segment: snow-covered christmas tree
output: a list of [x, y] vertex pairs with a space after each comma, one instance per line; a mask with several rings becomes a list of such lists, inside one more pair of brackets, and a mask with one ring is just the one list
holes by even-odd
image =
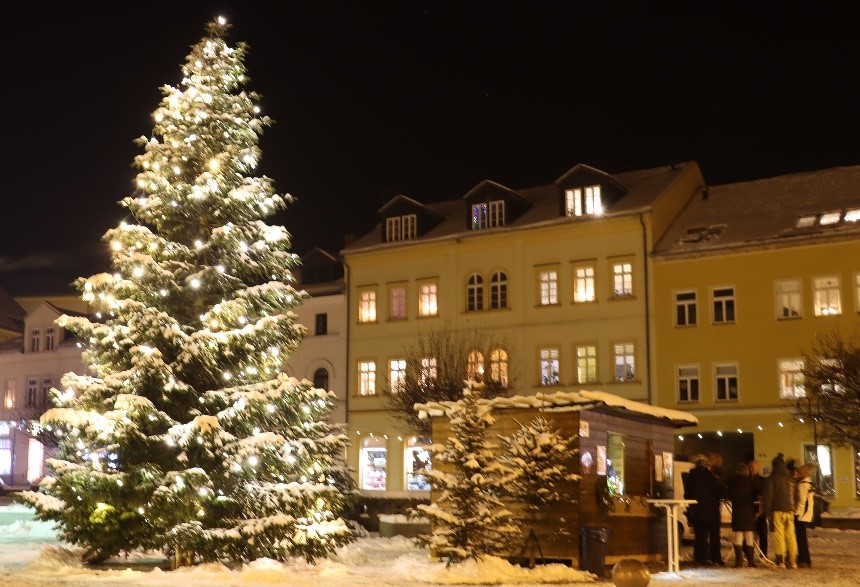
[[419, 537], [419, 542], [429, 546], [434, 555], [447, 560], [449, 564], [484, 555], [506, 555], [521, 531], [510, 522], [512, 515], [501, 500], [503, 489], [499, 484], [501, 470], [495, 452], [497, 445], [488, 440], [487, 431], [494, 421], [490, 406], [480, 402], [483, 385], [469, 380], [460, 400], [451, 404], [445, 415], [449, 416], [451, 432], [444, 444], [433, 444], [434, 469], [428, 473], [433, 489], [438, 495], [430, 505], [420, 504], [415, 510], [430, 520], [432, 529], [429, 535]]
[[283, 227], [265, 224], [264, 219], [285, 208], [292, 197], [276, 194], [270, 178], [251, 176], [260, 159], [259, 136], [271, 121], [258, 111], [258, 94], [246, 90], [246, 44], [227, 45], [228, 25], [221, 18], [208, 24], [203, 38], [190, 48], [178, 87], [164, 86], [151, 137], [137, 139], [144, 152], [135, 158], [137, 192], [121, 201], [130, 218], [104, 235], [111, 251], [111, 271], [76, 281], [85, 299], [104, 311], [98, 320], [64, 316], [59, 323], [82, 338], [89, 374], [66, 374], [41, 422], [62, 438], [59, 453], [47, 463], [53, 471], [36, 492], [24, 492], [19, 499], [36, 507], [38, 519], [56, 521], [63, 540], [84, 548], [85, 558], [94, 563], [134, 549], [161, 549], [179, 565], [199, 560], [245, 561], [263, 557], [282, 559], [295, 555], [311, 561], [350, 541], [354, 535], [342, 516], [356, 494], [343, 456], [348, 438], [327, 420], [334, 394], [285, 375], [281, 366], [307, 333], [293, 310], [306, 296], [291, 285], [297, 256], [290, 252], [290, 236]]

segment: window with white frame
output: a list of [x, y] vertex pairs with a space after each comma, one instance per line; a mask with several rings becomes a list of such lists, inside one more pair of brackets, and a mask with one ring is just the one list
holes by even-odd
[[45, 340], [45, 350], [48, 351], [54, 350], [55, 346], [55, 330], [53, 326], [46, 327]]
[[27, 380], [27, 398], [26, 407], [34, 407], [37, 405], [38, 395], [38, 382], [37, 378], [33, 377], [29, 377]]
[[53, 385], [53, 377], [43, 377], [41, 382], [41, 386], [38, 398], [39, 405], [44, 406], [48, 405], [49, 393]]
[[417, 216], [413, 214], [386, 218], [386, 242], [393, 242], [407, 240], [411, 240], [415, 238], [417, 234]]
[[374, 361], [358, 361], [358, 391], [359, 395], [363, 396], [376, 395], [376, 365]]
[[678, 366], [676, 378], [677, 382], [678, 398], [679, 402], [699, 402], [699, 367], [694, 365]]
[[574, 301], [578, 303], [590, 302], [594, 302], [596, 298], [595, 291], [595, 268], [592, 264], [574, 267]]
[[393, 320], [401, 320], [407, 318], [407, 298], [406, 287], [398, 285], [399, 286], [392, 286], [389, 291], [389, 317]]
[[484, 295], [483, 288], [483, 276], [477, 273], [470, 275], [467, 279], [467, 304], [466, 309], [468, 312], [479, 311], [483, 310], [483, 299]]
[[497, 271], [491, 275], [490, 282], [490, 310], [507, 308], [507, 276], [505, 272]]
[[559, 350], [556, 348], [545, 348], [540, 350], [540, 362], [541, 386], [559, 385]]
[[436, 283], [424, 283], [419, 285], [419, 315], [425, 317], [438, 315], [438, 288]]
[[12, 439], [8, 437], [0, 437], [0, 475], [7, 475], [11, 474], [12, 452]]
[[404, 470], [406, 473], [405, 484], [406, 490], [431, 490], [431, 485], [427, 474], [432, 470], [431, 449], [431, 439], [423, 437], [413, 437], [407, 440], [404, 452]]
[[736, 401], [738, 398], [738, 369], [736, 364], [730, 363], [726, 364], [715, 364], [715, 379], [716, 401]]
[[613, 344], [614, 367], [614, 381], [619, 382], [625, 382], [634, 381], [636, 376], [635, 369], [634, 344], [628, 342], [626, 343], [617, 343]]
[[633, 296], [633, 286], [632, 263], [628, 262], [622, 262], [612, 264], [613, 282], [613, 297], [618, 298]]
[[697, 300], [695, 291], [675, 292], [676, 326], [695, 326], [697, 323]]
[[397, 393], [402, 391], [406, 380], [406, 360], [401, 358], [389, 360], [389, 377], [390, 393]]
[[785, 399], [794, 399], [806, 396], [803, 384], [802, 370], [804, 364], [802, 359], [790, 359], [788, 360], [780, 360], [778, 364], [779, 374], [779, 388], [780, 398]]
[[489, 223], [490, 227], [499, 227], [505, 225], [505, 204], [503, 200], [489, 201]]
[[839, 280], [838, 276], [825, 276], [813, 278], [813, 288], [815, 315], [819, 316], [838, 315], [842, 313]]
[[385, 490], [387, 486], [387, 452], [386, 439], [383, 437], [371, 436], [363, 440], [360, 454], [359, 471], [360, 485], [362, 490]]
[[7, 380], [4, 400], [4, 407], [9, 410], [14, 409], [15, 405], [16, 395], [16, 381], [12, 379]]
[[471, 217], [472, 230], [479, 230], [491, 227], [499, 227], [505, 225], [505, 209], [503, 200], [496, 200], [488, 203], [472, 204], [472, 219]]
[[30, 346], [30, 352], [37, 352], [40, 350], [41, 330], [39, 329], [31, 329]]
[[733, 287], [714, 288], [712, 293], [713, 299], [713, 320], [714, 324], [735, 323], [735, 300]]
[[581, 384], [588, 383], [592, 383], [597, 381], [597, 347], [594, 345], [582, 345], [576, 347], [577, 377], [577, 382]]
[[558, 303], [558, 272], [555, 270], [543, 270], [539, 272], [539, 285], [540, 305], [552, 305]]
[[436, 357], [425, 357], [421, 359], [420, 382], [425, 385], [431, 381], [436, 379], [438, 375], [438, 362]]
[[359, 304], [358, 308], [359, 314], [359, 322], [365, 323], [374, 322], [376, 321], [376, 292], [373, 290], [365, 290], [359, 292]]
[[599, 185], [596, 185], [583, 188], [566, 189], [565, 193], [565, 207], [567, 216], [598, 215], [602, 213], [601, 190]]
[[777, 319], [781, 320], [802, 318], [801, 292], [801, 283], [800, 279], [788, 279], [775, 282], [775, 303]]
[[468, 354], [467, 363], [467, 371], [466, 375], [468, 379], [478, 382], [483, 382], [484, 366], [484, 356], [479, 350], [473, 350]]
[[490, 351], [490, 375], [491, 379], [500, 383], [503, 387], [507, 387], [508, 381], [508, 355], [505, 350], [498, 348]]

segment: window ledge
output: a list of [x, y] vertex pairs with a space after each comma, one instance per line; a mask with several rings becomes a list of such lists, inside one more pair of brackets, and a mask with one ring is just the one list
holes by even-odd
[[562, 305], [558, 302], [553, 303], [543, 304], [539, 303], [535, 305], [535, 308], [544, 308], [555, 307], [559, 307]]
[[616, 301], [635, 300], [636, 296], [632, 294], [630, 295], [614, 296], [614, 295], [609, 297], [609, 301]]

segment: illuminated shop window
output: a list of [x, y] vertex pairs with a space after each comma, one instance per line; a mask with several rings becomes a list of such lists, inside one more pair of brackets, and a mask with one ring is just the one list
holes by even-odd
[[404, 452], [404, 469], [406, 473], [405, 486], [407, 490], [430, 490], [430, 483], [427, 474], [431, 469], [430, 439], [423, 437], [412, 437], [407, 442]]
[[386, 490], [387, 455], [386, 440], [380, 437], [371, 436], [363, 439], [360, 457], [360, 477], [361, 489], [366, 490]]

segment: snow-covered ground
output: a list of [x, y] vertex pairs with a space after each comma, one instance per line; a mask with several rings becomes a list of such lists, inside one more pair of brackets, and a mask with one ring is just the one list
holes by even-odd
[[[82, 565], [73, 549], [59, 542], [50, 524], [32, 521], [32, 512], [20, 505], [0, 506], [0, 585], [21, 587], [66, 586], [165, 586], [223, 587], [228, 586], [391, 587], [452, 584], [518, 586], [523, 587], [551, 584], [594, 583], [613, 584], [608, 577], [601, 580], [591, 574], [559, 565], [548, 565], [531, 570], [510, 565], [499, 559], [489, 558], [480, 563], [470, 562], [445, 568], [444, 564], [430, 561], [427, 551], [415, 547], [409, 538], [384, 538], [371, 534], [344, 548], [330, 559], [313, 566], [301, 561], [283, 563], [262, 559], [234, 570], [214, 563], [175, 571], [161, 570], [165, 562], [156, 556], [139, 555], [119, 560], [95, 569]], [[651, 586], [688, 587], [707, 585], [758, 586], [767, 587], [809, 585], [837, 587], [860, 586], [860, 530], [815, 529], [809, 532], [813, 568], [796, 570], [712, 568], [682, 568], [680, 573], [654, 572], [651, 576]], [[682, 561], [690, 560], [690, 547], [682, 548]], [[724, 557], [731, 562], [730, 546], [724, 542]]]

